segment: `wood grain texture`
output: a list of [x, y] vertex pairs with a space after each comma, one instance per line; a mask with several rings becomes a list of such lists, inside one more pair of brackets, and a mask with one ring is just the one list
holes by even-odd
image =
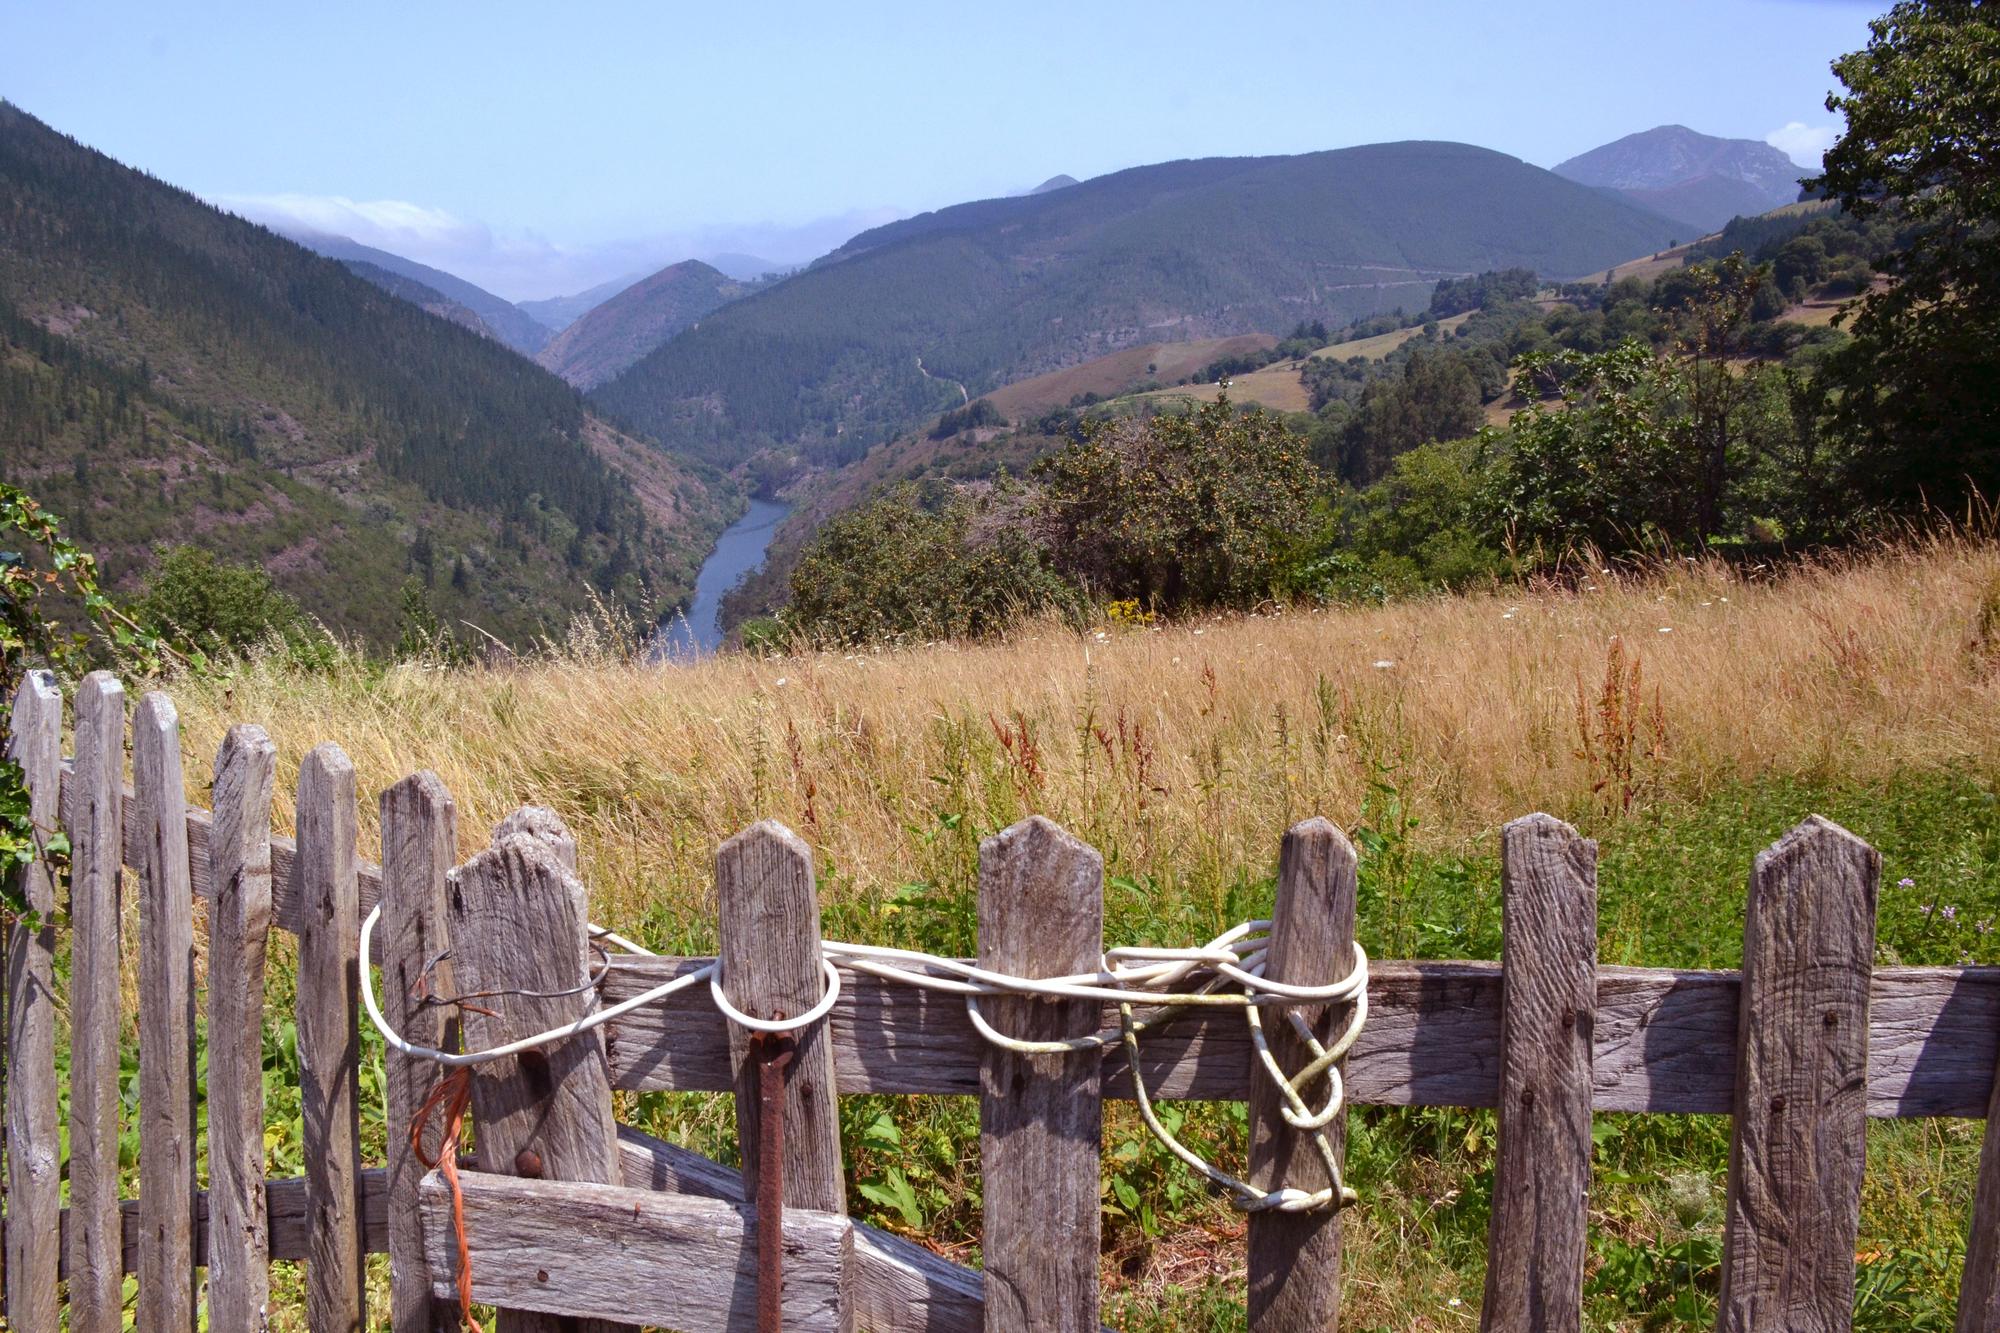
[[[7, 1170], [6, 1311], [11, 1328], [56, 1329], [61, 1173], [55, 1057], [56, 1015], [54, 976], [56, 890], [49, 863], [40, 856], [17, 872], [15, 889], [35, 919], [9, 917], [6, 934], [7, 1044], [5, 1099]], [[35, 839], [43, 845], [58, 833], [63, 699], [51, 672], [27, 671], [13, 699], [4, 753], [20, 766], [26, 784]]]
[[[306, 1180], [304, 1176], [266, 1180], [265, 1196], [270, 1259], [301, 1262], [307, 1258], [310, 1239]], [[362, 1200], [366, 1246], [370, 1254], [386, 1251], [387, 1188], [383, 1168], [366, 1168], [359, 1177], [358, 1188]], [[114, 1275], [138, 1273], [142, 1210], [138, 1200], [125, 1200], [120, 1203], [117, 1246], [113, 1251], [111, 1268]], [[202, 1190], [196, 1194], [193, 1209], [192, 1254], [195, 1265], [207, 1264], [209, 1231], [209, 1194]], [[67, 1246], [74, 1220], [71, 1209], [64, 1209], [62, 1226]], [[77, 1279], [65, 1258], [64, 1274], [74, 1285]]]
[[[561, 836], [503, 826], [502, 840], [449, 874], [445, 918], [458, 993], [499, 992], [478, 1002], [491, 1013], [466, 1010], [462, 1018], [467, 1049], [487, 1048], [578, 1020], [596, 1003], [593, 992], [578, 990], [590, 977], [586, 891], [565, 863]], [[500, 1175], [530, 1174], [546, 1181], [609, 1183], [619, 1170], [609, 1082], [601, 1038], [594, 1031], [533, 1052], [476, 1066], [471, 1092], [479, 1171]], [[504, 1331], [566, 1328], [549, 1315], [504, 1312], [498, 1324]], [[440, 1277], [434, 1253], [428, 1251], [434, 1284]]]
[[[627, 1319], [670, 1329], [756, 1330], [754, 1209], [750, 1205], [596, 1184], [536, 1182], [469, 1172], [461, 1177], [474, 1300], [498, 1306], [594, 1320]], [[834, 1332], [850, 1325], [844, 1282], [852, 1251], [852, 1225], [844, 1215], [788, 1209], [785, 1232], [783, 1326], [787, 1333]], [[448, 1185], [434, 1173], [420, 1186], [431, 1265], [441, 1295], [452, 1290], [457, 1262]]]
[[1956, 1333], [1987, 1333], [2000, 1327], [2000, 1080], [1996, 1080], [1994, 1098], [1989, 1102], [1957, 1306]]
[[[849, 1294], [857, 1327], [877, 1333], [974, 1333], [982, 1327], [983, 1281], [981, 1273], [953, 1262], [920, 1245], [856, 1221]], [[735, 1202], [747, 1202], [744, 1180], [738, 1172], [691, 1151], [622, 1125], [618, 1128], [622, 1183], [630, 1188], [661, 1190]]]
[[[1596, 1111], [1728, 1114], [1733, 1106], [1740, 978], [1736, 972], [1598, 967], [1593, 1104]], [[1493, 963], [1371, 961], [1370, 1020], [1347, 1065], [1352, 1104], [1493, 1107], [1498, 1100], [1501, 968]], [[2000, 967], [1877, 969], [1871, 988], [1868, 1114], [1878, 1117], [1984, 1117], [2000, 1052]], [[963, 1001], [843, 970], [842, 995], [829, 1019], [839, 1093], [976, 1095], [985, 1044], [966, 1020]], [[615, 1087], [633, 1090], [730, 1091], [728, 1032], [698, 987], [616, 1020], [606, 1026]], [[1242, 1101], [1247, 1096], [1249, 1048], [1240, 1016], [1192, 1016], [1145, 1040], [1142, 1057], [1147, 1086], [1159, 1097]], [[622, 1000], [712, 960], [615, 957], [602, 988], [606, 1004]], [[1104, 1094], [1118, 1099], [1132, 1096], [1121, 1051], [1104, 1055]], [[1098, 1022], [1115, 1027], [1117, 1013], [1107, 1007]]]
[[194, 975], [193, 897], [189, 882], [183, 776], [176, 709], [166, 694], [156, 691], [143, 695], [133, 718], [134, 820], [144, 844], [139, 903], [140, 1143], [140, 1197], [142, 1224], [137, 1320], [139, 1333], [185, 1333], [195, 1325], [193, 1230], [195, 1127], [193, 1075]]
[[[1292, 827], [1283, 839], [1266, 970], [1272, 980], [1298, 985], [1326, 985], [1345, 977], [1353, 967], [1357, 859], [1349, 840], [1329, 821], [1316, 817]], [[1340, 1307], [1341, 1219], [1337, 1209], [1311, 1213], [1254, 1212], [1248, 1222], [1249, 1326], [1258, 1333], [1299, 1333], [1334, 1328]], [[1283, 1101], [1254, 1055], [1248, 1104], [1251, 1133], [1248, 1180], [1260, 1188], [1324, 1189], [1330, 1182], [1312, 1137], [1295, 1131], [1282, 1120]], [[1314, 1056], [1280, 1009], [1266, 1009], [1264, 1024], [1269, 1045], [1281, 1068], [1291, 1071], [1310, 1063]], [[1322, 1043], [1331, 1041], [1352, 1012], [1350, 1006], [1317, 1005], [1297, 1009]], [[1328, 1128], [1337, 1155], [1344, 1152], [1346, 1117], [1343, 1112]], [[1306, 1102], [1318, 1109], [1329, 1086], [1323, 1078], [1302, 1090]]]
[[112, 673], [102, 671], [89, 674], [79, 687], [75, 713], [75, 777], [64, 784], [73, 797], [63, 812], [71, 841], [70, 1106], [69, 1110], [71, 1225], [64, 1241], [71, 1333], [118, 1333], [122, 1326], [119, 1142], [121, 867], [123, 855], [125, 692]]
[[338, 746], [327, 742], [311, 751], [300, 768], [297, 797], [298, 854], [293, 867], [294, 898], [301, 910], [296, 1017], [308, 1203], [313, 1229], [307, 1262], [307, 1316], [314, 1333], [356, 1333], [365, 1326], [365, 1272], [361, 1212], [357, 1183], [360, 1169], [358, 1103], [358, 892], [355, 851], [357, 831], [356, 782], [352, 764]]
[[1870, 969], [1874, 948], [1879, 856], [1867, 844], [1828, 821], [1813, 816], [1757, 857], [1751, 877], [1745, 929], [1743, 988], [1718, 1327], [1724, 1333], [1781, 1328], [1799, 1333], [1846, 1329], [1851, 1323], [1855, 1284], [1854, 1258], [1864, 1157]]
[[1581, 1327], [1591, 1153], [1592, 1052], [1596, 1002], [1596, 845], [1549, 815], [1537, 814], [1510, 822], [1502, 833], [1503, 967], [1501, 1078], [1496, 1161], [1481, 1328], [1492, 1332], [1576, 1330]]
[[[1097, 1053], [1025, 1055], [987, 1046], [981, 1068], [982, 1249], [986, 1275], [984, 1327], [989, 1330], [1096, 1330], [1099, 1326], [1098, 1256], [1100, 1247], [1101, 1058]], [[1098, 853], [1046, 819], [1036, 815], [981, 842], [978, 898], [980, 965], [1029, 978], [1067, 975], [1099, 968], [1102, 954], [1102, 862]], [[1052, 1040], [1096, 1032], [1101, 1011], [1094, 1003], [996, 997], [981, 1008], [996, 1029], [1021, 1040]]]
[[274, 789], [276, 748], [261, 727], [241, 723], [229, 730], [216, 756], [213, 781], [214, 821], [210, 845], [216, 893], [209, 911], [207, 1100], [210, 1225], [207, 1253], [210, 1325], [219, 1329], [262, 1329], [268, 1324], [269, 1266], [265, 1184], [263, 1061], [264, 983], [272, 897], [268, 818]]
[[[783, 825], [766, 820], [724, 842], [717, 853], [716, 872], [722, 988], [733, 1005], [754, 1018], [773, 1020], [805, 1013], [821, 1000], [827, 982], [821, 970], [820, 917], [810, 848]], [[785, 1206], [839, 1213], [846, 1211], [832, 1050], [824, 1021], [795, 1035], [796, 1049], [785, 1079], [783, 1176]], [[741, 1161], [759, 1161], [759, 1066], [751, 1056], [750, 1032], [728, 1025]], [[745, 1172], [744, 1183], [755, 1199], [755, 1170]]]
[[[296, 935], [301, 925], [301, 909], [293, 893], [293, 862], [297, 852], [295, 839], [275, 834], [271, 838], [273, 866], [273, 925]], [[203, 808], [186, 809], [186, 831], [192, 892], [199, 898], [212, 899], [214, 885], [208, 843], [212, 828], [212, 814]], [[380, 898], [381, 869], [370, 862], [357, 861], [361, 913], [372, 910]], [[121, 856], [127, 868], [137, 871], [143, 867], [145, 844], [135, 825], [126, 825]], [[68, 823], [74, 776], [72, 763], [65, 762], [63, 784], [64, 824]], [[129, 785], [122, 791], [126, 803], [134, 797]]]
[[[426, 999], [454, 994], [446, 919], [446, 879], [457, 858], [457, 813], [452, 797], [437, 775], [423, 771], [392, 786], [380, 798], [383, 857], [382, 915], [375, 938], [381, 965], [380, 1000], [389, 1023], [412, 1042], [445, 1050], [456, 1048], [456, 1023], [448, 1006], [426, 1003]], [[387, 1156], [393, 1203], [389, 1219], [391, 1322], [395, 1333], [444, 1333], [458, 1326], [457, 1302], [435, 1297], [425, 1255], [417, 1187], [425, 1171], [409, 1145], [410, 1126], [441, 1073], [434, 1064], [385, 1051]]]

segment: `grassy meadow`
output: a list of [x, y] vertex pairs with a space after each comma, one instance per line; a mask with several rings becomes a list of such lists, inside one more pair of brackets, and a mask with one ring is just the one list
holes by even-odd
[[[777, 816], [814, 845], [829, 935], [970, 953], [978, 840], [1032, 811], [1046, 812], [1105, 854], [1108, 942], [1193, 942], [1269, 907], [1280, 832], [1316, 812], [1349, 828], [1363, 857], [1360, 935], [1375, 957], [1498, 957], [1498, 828], [1512, 816], [1547, 809], [1599, 840], [1603, 963], [1727, 968], [1737, 963], [1750, 858], [1810, 811], [1843, 823], [1883, 851], [1880, 963], [2000, 962], [1989, 929], [2000, 908], [2000, 548], [1946, 538], [1776, 573], [1686, 562], [1447, 599], [1155, 626], [1119, 620], [1087, 635], [1028, 626], [1006, 642], [645, 666], [587, 626], [539, 659], [503, 667], [380, 666], [355, 657], [306, 676], [273, 659], [176, 686], [192, 797], [205, 804], [210, 757], [230, 723], [261, 722], [280, 749], [279, 825], [289, 828], [289, 783], [310, 746], [336, 739], [359, 770], [365, 852], [374, 855], [374, 794], [416, 768], [434, 769], [456, 796], [466, 844], [525, 801], [553, 806], [576, 834], [596, 919], [663, 951], [712, 949], [712, 853], [718, 841], [760, 817]], [[1494, 1150], [1490, 1112], [1361, 1108], [1353, 1115], [1346, 1320], [1350, 1329], [1458, 1329], [1477, 1325]], [[1726, 1118], [1602, 1116], [1598, 1117], [1588, 1321], [1604, 1329], [1694, 1329], [1711, 1323], [1729, 1126]], [[1241, 1328], [1243, 1222], [1153, 1147], [1130, 1106], [1106, 1107], [1106, 1320], [1131, 1329]], [[1908, 1120], [1871, 1125], [1860, 1251], [1860, 1328], [1949, 1328], [1981, 1125]], [[842, 1106], [854, 1209], [872, 1221], [977, 1260], [977, 1107], [950, 1099], [849, 1098]], [[727, 1158], [734, 1150], [726, 1099], [655, 1094], [625, 1099], [623, 1118]], [[1240, 1106], [1179, 1104], [1186, 1135], [1227, 1163], [1242, 1160]], [[285, 1097], [274, 1084], [273, 1169], [288, 1167]], [[285, 960], [274, 953], [273, 1005], [283, 1006]], [[282, 1070], [283, 1023], [274, 1017], [272, 1069]]]

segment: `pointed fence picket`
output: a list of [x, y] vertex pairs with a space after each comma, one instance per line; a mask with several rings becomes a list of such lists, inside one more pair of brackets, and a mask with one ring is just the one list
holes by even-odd
[[[362, 914], [382, 899], [381, 995], [398, 1029], [427, 1044], [490, 1044], [615, 1003], [710, 961], [596, 954], [574, 844], [549, 811], [520, 810], [462, 867], [451, 794], [425, 773], [381, 793], [385, 868], [357, 859], [355, 774], [336, 746], [320, 746], [299, 770], [297, 842], [269, 833], [273, 750], [256, 727], [234, 728], [215, 759], [215, 814], [185, 807], [179, 722], [164, 693], [142, 697], [131, 719], [132, 787], [123, 787], [124, 693], [100, 672], [77, 694], [73, 762], [60, 759], [62, 702], [51, 679], [33, 675], [17, 696], [7, 748], [27, 772], [38, 833], [68, 835], [69, 1207], [57, 1212], [55, 1013], [57, 881], [38, 865], [18, 887], [38, 914], [8, 927], [7, 1327], [54, 1333], [66, 1284], [68, 1327], [89, 1333], [119, 1327], [122, 1275], [138, 1274], [137, 1327], [186, 1331], [204, 1302], [212, 1328], [262, 1326], [272, 1259], [306, 1262], [309, 1327], [345, 1331], [385, 1314], [398, 1333], [454, 1327], [459, 1233], [448, 1185], [409, 1152], [406, 1138], [438, 1071], [401, 1055], [388, 1058], [389, 1165], [360, 1160], [355, 934]], [[1987, 1117], [1958, 1327], [1989, 1330], [2000, 1316], [1999, 967], [1873, 968], [1879, 856], [1844, 830], [1810, 818], [1754, 861], [1741, 973], [1600, 967], [1595, 960], [1595, 847], [1560, 822], [1537, 814], [1504, 830], [1501, 963], [1372, 963], [1367, 1026], [1344, 1063], [1349, 1104], [1498, 1107], [1500, 1125], [1483, 1326], [1534, 1331], [1579, 1328], [1593, 1111], [1733, 1115], [1720, 1328], [1849, 1327], [1867, 1117]], [[1320, 1188], [1323, 1169], [1282, 1120], [1235, 1013], [1198, 1014], [1146, 1038], [1134, 1072], [1122, 1049], [1026, 1056], [988, 1046], [957, 1000], [845, 970], [834, 1009], [800, 1037], [784, 1086], [784, 1328], [800, 1329], [1096, 1328], [1102, 1099], [1133, 1097], [1135, 1071], [1154, 1097], [1250, 1100], [1252, 1181]], [[757, 1210], [746, 1175], [613, 1122], [614, 1090], [736, 1093], [746, 1163], [756, 1158], [755, 1075], [745, 1039], [696, 986], [575, 1039], [480, 1069], [472, 1092], [479, 1152], [460, 1175], [473, 1296], [503, 1309], [503, 1327], [757, 1328]], [[984, 1273], [846, 1217], [836, 1099], [861, 1093], [980, 1097]], [[716, 872], [726, 998], [753, 1017], [798, 1014], [821, 994], [817, 901], [810, 849], [769, 822], [722, 844]], [[1102, 867], [1096, 851], [1036, 817], [981, 845], [980, 960], [1031, 977], [1089, 970], [1102, 950]], [[1285, 834], [1269, 964], [1276, 979], [1319, 984], [1343, 974], [1354, 937], [1354, 854], [1337, 827], [1312, 819]], [[1333, 1327], [1339, 1310], [1341, 1215], [1254, 1216], [1249, 1231], [1250, 1326], [1259, 1333]], [[272, 926], [296, 936], [305, 1178], [265, 1180], [260, 1136], [264, 945]], [[1091, 1001], [993, 998], [986, 1017], [1019, 1036], [1068, 1037], [1115, 1027], [1115, 1011]], [[119, 1049], [128, 1020], [139, 1031], [139, 1196], [119, 1200]], [[136, 871], [139, 1010], [119, 1013], [120, 867]], [[209, 1048], [207, 1189], [195, 1174], [194, 1016], [205, 997]], [[390, 1310], [366, 1310], [362, 1254], [390, 1254]], [[459, 1011], [436, 1001], [465, 989], [503, 996]], [[1290, 1068], [1297, 1039], [1274, 1023], [1272, 1045]], [[1322, 1040], [1340, 1015], [1306, 1012]]]

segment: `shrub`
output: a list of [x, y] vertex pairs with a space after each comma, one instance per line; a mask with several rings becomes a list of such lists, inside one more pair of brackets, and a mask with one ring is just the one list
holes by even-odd
[[1024, 520], [1033, 497], [1005, 477], [965, 489], [936, 488], [928, 493], [908, 483], [869, 504], [827, 522], [804, 553], [791, 576], [790, 622], [807, 640], [837, 643], [965, 637], [997, 632], [1024, 614], [1077, 608], [1080, 597], [1051, 567]]
[[293, 598], [277, 588], [269, 574], [254, 565], [222, 562], [211, 552], [188, 544], [162, 549], [135, 608], [140, 618], [176, 638], [200, 645], [208, 651], [239, 654], [274, 641], [295, 647], [313, 636], [313, 627]]
[[1150, 608], [1173, 611], [1252, 606], [1274, 592], [1288, 549], [1307, 531], [1319, 480], [1308, 458], [1307, 443], [1278, 417], [1255, 408], [1239, 412], [1225, 396], [1190, 413], [1092, 426], [1081, 439], [1035, 465], [1034, 476], [1041, 483], [1040, 526], [1053, 564], [1070, 579], [1108, 597], [1136, 598]]

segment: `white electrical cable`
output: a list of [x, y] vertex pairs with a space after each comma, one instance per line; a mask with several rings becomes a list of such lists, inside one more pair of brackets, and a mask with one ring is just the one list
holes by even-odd
[[[621, 1016], [707, 980], [712, 1001], [728, 1020], [755, 1031], [773, 1033], [800, 1031], [830, 1014], [841, 992], [840, 965], [890, 982], [964, 996], [970, 1022], [986, 1041], [1017, 1054], [1066, 1054], [1124, 1044], [1142, 1118], [1152, 1133], [1177, 1157], [1229, 1192], [1237, 1207], [1247, 1210], [1310, 1211], [1352, 1203], [1327, 1129], [1345, 1106], [1345, 1089], [1337, 1064], [1353, 1046], [1366, 1020], [1367, 955], [1357, 941], [1349, 975], [1323, 986], [1281, 983], [1264, 976], [1270, 922], [1246, 921], [1197, 948], [1126, 946], [1107, 950], [1098, 971], [1053, 978], [1023, 978], [922, 951], [830, 941], [821, 942], [826, 988], [819, 1002], [797, 1017], [763, 1020], [739, 1011], [724, 995], [720, 962], [710, 963], [565, 1025], [482, 1051], [452, 1053], [410, 1042], [393, 1029], [381, 1011], [372, 973], [372, 934], [382, 912], [379, 904], [363, 919], [358, 956], [364, 1005], [371, 1021], [393, 1050], [451, 1068], [476, 1065], [584, 1034]], [[1159, 1121], [1139, 1071], [1138, 1035], [1198, 1006], [1242, 1009], [1261, 1068], [1281, 1093], [1281, 1115], [1290, 1126], [1312, 1137], [1326, 1170], [1329, 1186], [1312, 1192], [1291, 1188], [1264, 1191], [1208, 1163], [1184, 1145]], [[995, 1029], [980, 1012], [979, 998], [1011, 994], [1116, 1003], [1120, 1016], [1119, 1032], [1045, 1041], [1017, 1039]], [[1286, 1016], [1313, 1059], [1296, 1074], [1286, 1075], [1270, 1049], [1259, 1007], [1291, 1006]], [[1330, 1047], [1319, 1042], [1296, 1006], [1352, 1005], [1347, 1024]], [[655, 956], [627, 939], [593, 923], [589, 935], [637, 956]], [[1328, 1082], [1327, 1102], [1316, 1112], [1305, 1102], [1301, 1091], [1323, 1076]], [[1201, 972], [1208, 975], [1193, 989], [1176, 989]], [[1136, 1006], [1160, 1011], [1143, 1020], [1133, 1017]]]

